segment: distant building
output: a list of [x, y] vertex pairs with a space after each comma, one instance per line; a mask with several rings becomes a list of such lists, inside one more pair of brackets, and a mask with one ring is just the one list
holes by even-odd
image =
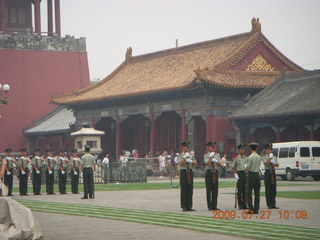
[[306, 71], [298, 73], [286, 74], [281, 76], [272, 84], [253, 97], [250, 102], [239, 108], [233, 111], [229, 117], [238, 131], [238, 142], [243, 142], [247, 143], [253, 141], [260, 143], [293, 141], [320, 140], [320, 70], [314, 71]]
[[248, 95], [253, 96], [278, 78], [282, 70], [286, 69], [289, 72], [299, 72], [303, 70], [275, 48], [261, 32], [261, 24], [254, 18], [252, 22], [252, 31], [218, 39], [136, 56], [132, 56], [132, 49], [128, 48], [124, 62], [109, 75], [98, 83], [91, 86], [66, 95], [54, 96], [52, 102], [61, 105], [66, 105], [74, 110], [76, 118], [76, 128], [80, 128], [84, 124], [88, 124], [97, 129], [106, 131], [106, 135], [102, 137], [102, 148], [107, 152], [118, 156], [123, 149], [138, 149], [142, 155], [150, 150], [153, 156], [157, 152], [172, 149], [178, 151], [180, 147], [180, 142], [188, 139], [191, 143], [191, 148], [195, 150], [197, 160], [201, 163], [206, 149], [205, 142], [212, 139], [217, 142], [217, 151], [231, 155], [235, 153], [236, 137], [234, 128], [230, 123], [227, 116], [230, 111], [244, 104]]
[[[23, 140], [23, 129], [50, 112], [56, 107], [50, 103], [51, 95], [66, 92], [85, 87], [89, 85], [89, 73], [85, 38], [78, 39], [68, 35], [61, 37], [60, 11], [60, 0], [0, 0], [0, 83], [8, 83], [11, 87], [10, 91], [8, 95], [9, 101], [8, 105], [0, 107], [0, 131], [1, 135], [0, 140], [0, 153], [6, 148], [11, 147], [15, 151], [19, 151], [21, 147], [28, 145]], [[40, 7], [45, 3], [47, 5], [48, 17], [47, 21], [48, 25], [46, 32], [41, 29]], [[32, 23], [34, 17], [34, 26]]]

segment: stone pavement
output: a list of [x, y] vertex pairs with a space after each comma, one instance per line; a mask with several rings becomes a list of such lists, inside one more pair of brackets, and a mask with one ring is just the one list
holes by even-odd
[[[109, 239], [160, 239], [167, 238], [184, 239], [190, 237], [197, 239], [213, 239], [222, 237], [219, 234], [203, 233], [187, 230], [125, 222], [112, 220], [106, 220], [91, 218], [42, 213], [35, 213], [47, 239], [103, 239], [107, 233]], [[163, 190], [114, 191], [98, 192], [95, 193], [97, 199], [89, 200], [80, 200], [81, 195], [74, 195], [70, 194], [49, 196], [45, 195], [39, 196], [17, 197], [19, 198], [32, 199], [42, 201], [87, 204], [101, 206], [136, 209], [181, 213], [179, 202], [180, 189], [165, 189]], [[277, 205], [281, 208], [278, 210], [272, 210], [271, 219], [253, 219], [250, 221], [256, 221], [304, 227], [320, 228], [320, 200], [309, 200], [282, 198], [277, 198]], [[214, 215], [206, 209], [205, 189], [194, 189], [194, 208], [198, 211], [187, 213], [190, 214], [203, 215], [209, 217]], [[218, 207], [224, 210], [234, 210], [234, 188], [219, 188]], [[289, 212], [305, 210], [308, 212], [308, 219], [280, 219], [279, 210], [288, 210]], [[319, 191], [320, 187], [319, 182], [312, 182], [312, 186], [300, 186], [278, 187], [278, 191], [302, 191]], [[76, 232], [82, 230], [86, 232], [90, 232], [94, 231], [94, 238], [88, 238], [82, 234]], [[265, 198], [261, 197], [261, 210], [268, 210], [266, 207]], [[64, 238], [58, 238], [56, 231], [61, 231], [66, 234]], [[237, 216], [241, 216], [242, 211], [236, 210]], [[222, 239], [228, 239], [224, 234]], [[69, 237], [68, 237], [70, 233], [74, 233]], [[262, 187], [261, 192], [265, 191]], [[238, 221], [243, 219], [240, 217]]]

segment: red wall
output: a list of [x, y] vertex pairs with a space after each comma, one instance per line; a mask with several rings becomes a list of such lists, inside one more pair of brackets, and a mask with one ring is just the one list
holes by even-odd
[[5, 106], [0, 106], [0, 153], [7, 147], [11, 147], [15, 151], [24, 146], [22, 129], [31, 125], [35, 119], [37, 120], [53, 110], [56, 106], [49, 103], [52, 95], [59, 93], [66, 93], [72, 91], [73, 89], [87, 87], [90, 83], [87, 53], [59, 52], [47, 52], [4, 50], [0, 50], [0, 84], [8, 83], [11, 88], [8, 94], [9, 103]]

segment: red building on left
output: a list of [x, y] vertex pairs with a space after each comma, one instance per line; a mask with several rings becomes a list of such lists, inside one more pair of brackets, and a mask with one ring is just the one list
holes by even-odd
[[[34, 121], [53, 111], [57, 106], [50, 104], [52, 94], [68, 92], [88, 86], [90, 84], [88, 63], [85, 38], [78, 38], [68, 35], [61, 37], [60, 8], [60, 0], [0, 0], [0, 84], [8, 83], [11, 89], [8, 94], [9, 103], [0, 107], [0, 152], [9, 147], [18, 152], [21, 147], [29, 147], [23, 137], [23, 129], [33, 124]], [[47, 29], [42, 32], [41, 25], [41, 8], [45, 7], [47, 11]]]

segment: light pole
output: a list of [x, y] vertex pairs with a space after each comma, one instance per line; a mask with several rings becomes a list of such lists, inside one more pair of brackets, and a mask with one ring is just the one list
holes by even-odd
[[[7, 93], [10, 89], [10, 86], [8, 84], [4, 84], [3, 87], [0, 83], [0, 105], [6, 105], [8, 102]], [[3, 93], [4, 91], [4, 95]]]

